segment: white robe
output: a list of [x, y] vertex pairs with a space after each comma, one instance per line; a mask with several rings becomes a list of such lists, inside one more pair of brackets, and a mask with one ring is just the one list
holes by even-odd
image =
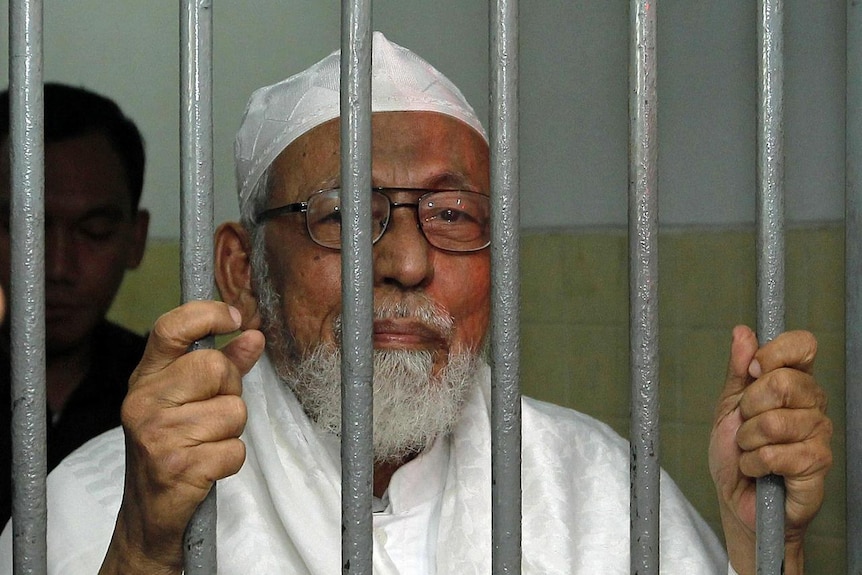
[[[239, 575], [279, 573], [329, 575], [340, 572], [340, 465], [290, 392], [278, 383], [269, 361], [264, 357], [244, 379], [243, 395], [250, 413], [244, 436], [248, 458], [239, 473], [218, 483], [218, 573]], [[523, 573], [536, 575], [629, 574], [629, 445], [607, 426], [581, 413], [524, 397], [522, 405]], [[437, 574], [490, 574], [491, 539], [489, 371], [486, 365], [448, 445], [448, 458], [418, 458], [394, 474], [393, 485], [407, 466], [445, 463], [445, 483], [439, 505], [439, 528], [435, 553]], [[49, 535], [49, 574], [90, 575], [97, 572], [108, 545], [123, 491], [124, 453], [122, 430], [115, 429], [91, 441], [68, 458], [48, 478]], [[718, 540], [665, 473], [661, 479], [661, 574], [728, 574], [727, 559]], [[374, 572], [381, 575], [398, 573], [375, 529]], [[8, 525], [0, 540], [0, 574], [11, 573], [11, 529]]]

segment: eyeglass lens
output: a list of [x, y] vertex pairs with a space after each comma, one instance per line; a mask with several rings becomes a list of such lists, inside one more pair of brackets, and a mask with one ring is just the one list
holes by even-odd
[[[385, 232], [393, 208], [410, 206], [416, 208], [420, 227], [428, 242], [437, 248], [452, 251], [474, 251], [488, 246], [490, 233], [490, 207], [488, 197], [478, 193], [465, 191], [434, 191], [423, 194], [417, 203], [393, 203], [390, 197], [376, 189], [372, 194], [372, 241], [376, 242]], [[338, 249], [341, 244], [341, 211], [339, 190], [328, 190], [312, 195], [308, 200], [306, 216], [309, 234], [313, 240], [323, 246]]]

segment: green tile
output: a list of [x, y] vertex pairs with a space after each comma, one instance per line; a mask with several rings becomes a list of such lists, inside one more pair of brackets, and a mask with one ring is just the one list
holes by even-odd
[[544, 321], [557, 319], [560, 315], [564, 315], [560, 308], [567, 308], [570, 304], [564, 300], [562, 285], [561, 249], [560, 245], [564, 239], [561, 235], [524, 235], [521, 240], [521, 313], [522, 321]]
[[812, 575], [835, 575], [847, 573], [845, 539], [841, 537], [828, 537], [810, 536], [806, 538], [805, 553], [805, 573]]
[[689, 500], [703, 517], [711, 524], [720, 525], [720, 520], [716, 492], [708, 469], [708, 449], [711, 424], [676, 424], [662, 421], [661, 432], [662, 451], [661, 456], [662, 464]]
[[624, 235], [614, 233], [602, 235], [589, 234], [573, 236], [571, 241], [565, 243], [563, 278], [564, 295], [572, 306], [573, 321], [593, 325], [609, 325], [628, 326], [628, 279], [627, 246]]
[[834, 422], [836, 435], [843, 435], [845, 424], [845, 341], [843, 332], [839, 333], [831, 332], [816, 332], [818, 343], [818, 353], [815, 365], [815, 374], [819, 383], [824, 389], [828, 398], [828, 413]]
[[753, 242], [751, 234], [744, 232], [704, 232], [674, 232], [660, 235], [659, 249], [659, 292], [662, 321], [668, 325], [696, 327], [722, 325], [751, 321], [755, 299], [754, 279], [755, 275]]
[[602, 419], [613, 417], [628, 417], [629, 390], [628, 381], [627, 332], [621, 328], [573, 326], [560, 323], [522, 326], [522, 392], [528, 395], [576, 409]]
[[845, 444], [843, 436], [835, 435], [832, 444], [834, 460], [833, 465], [827, 476], [824, 489], [825, 495], [823, 506], [809, 528], [809, 532], [814, 535], [834, 537], [841, 537], [845, 536], [846, 514], [846, 487]]
[[568, 394], [571, 376], [565, 350], [558, 343], [568, 330], [565, 325], [557, 324], [530, 323], [521, 326], [521, 385], [522, 393], [541, 400], [569, 406]]
[[689, 423], [711, 423], [714, 415], [715, 403], [724, 385], [731, 340], [731, 328], [717, 327], [716, 328], [682, 329], [670, 334], [676, 336], [668, 339], [669, 345], [662, 347], [661, 358], [662, 362], [675, 364], [675, 378], [661, 382], [669, 401], [675, 401], [676, 410], [671, 416], [680, 422]]
[[575, 323], [601, 325], [624, 325], [627, 321], [627, 277], [625, 239], [619, 233], [601, 234], [526, 234], [522, 240], [521, 267], [522, 316], [525, 321], [569, 321]]
[[[798, 273], [788, 274], [788, 292], [799, 293], [804, 302], [802, 308], [806, 314], [800, 318], [799, 324], [814, 331], [821, 330], [843, 330], [844, 322], [844, 227], [832, 226], [823, 228], [792, 230], [788, 235], [788, 266], [801, 271]], [[788, 307], [788, 323], [793, 312], [792, 308]], [[790, 257], [799, 254], [799, 259]]]
[[181, 303], [180, 272], [180, 255], [179, 244], [174, 241], [166, 241], [150, 240], [143, 260], [139, 268], [128, 272], [108, 314], [108, 318], [140, 333], [147, 333], [157, 318]]

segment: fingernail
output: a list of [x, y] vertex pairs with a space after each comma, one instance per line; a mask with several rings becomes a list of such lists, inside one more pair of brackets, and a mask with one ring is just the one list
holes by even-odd
[[229, 306], [229, 311], [231, 316], [234, 320], [237, 325], [240, 325], [241, 323], [242, 318], [241, 314], [238, 309], [232, 306]]
[[759, 378], [762, 374], [762, 369], [760, 364], [758, 360], [754, 359], [749, 366], [748, 371], [751, 376], [755, 378]]

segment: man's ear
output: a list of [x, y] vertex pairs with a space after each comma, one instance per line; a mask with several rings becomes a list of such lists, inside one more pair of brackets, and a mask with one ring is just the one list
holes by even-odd
[[215, 280], [223, 301], [237, 308], [242, 316], [241, 329], [258, 329], [260, 325], [257, 298], [252, 288], [251, 273], [251, 244], [249, 235], [243, 226], [236, 222], [226, 222], [217, 229], [215, 237]]

